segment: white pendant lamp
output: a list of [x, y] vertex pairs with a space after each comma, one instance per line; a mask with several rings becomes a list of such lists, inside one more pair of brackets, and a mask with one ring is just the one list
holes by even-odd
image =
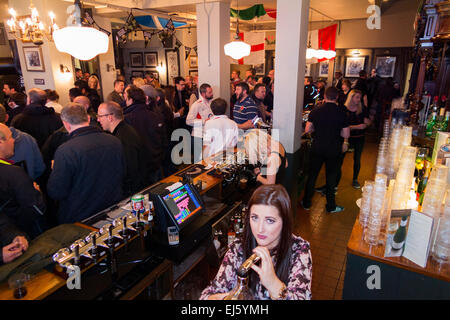
[[53, 36], [56, 47], [58, 51], [67, 53], [80, 60], [90, 60], [100, 54], [108, 52], [109, 42], [109, 38], [107, 34], [92, 27], [86, 27], [81, 25], [81, 9], [79, 0], [75, 0], [74, 11], [73, 15], [75, 20], [74, 24], [68, 26], [53, 32]]
[[238, 12], [237, 25], [236, 34], [233, 41], [224, 45], [224, 53], [234, 59], [238, 60], [250, 55], [251, 50], [251, 46], [248, 44], [240, 40], [239, 33], [239, 9]]

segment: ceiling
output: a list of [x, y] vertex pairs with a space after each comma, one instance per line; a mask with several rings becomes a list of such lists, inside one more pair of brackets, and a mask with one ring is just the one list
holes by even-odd
[[[186, 19], [187, 22], [195, 25], [196, 15], [196, 5], [204, 3], [213, 2], [218, 0], [109, 0], [88, 0], [83, 2], [84, 5], [91, 5], [95, 7], [98, 14], [106, 17], [115, 18], [123, 18], [127, 16], [130, 8], [134, 8], [132, 13], [136, 16], [151, 14], [165, 16], [174, 16], [181, 20]], [[381, 7], [382, 13], [386, 11], [391, 7], [393, 3], [400, 1], [412, 1], [410, 0], [310, 0], [310, 22], [322, 22], [355, 19], [366, 19], [370, 15], [366, 11], [369, 5], [376, 4]], [[262, 4], [267, 8], [276, 9], [277, 0], [219, 0], [222, 1], [229, 1], [232, 8], [237, 9], [245, 9], [257, 4]], [[265, 16], [249, 21], [240, 21], [240, 25], [247, 25], [247, 28], [260, 29], [275, 29], [275, 20], [267, 16]], [[62, 1], [73, 2], [73, 0], [64, 0]], [[232, 18], [232, 24], [236, 20]]]

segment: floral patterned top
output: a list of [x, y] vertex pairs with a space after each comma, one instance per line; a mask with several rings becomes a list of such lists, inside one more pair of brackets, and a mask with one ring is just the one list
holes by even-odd
[[[311, 300], [312, 261], [309, 243], [300, 237], [292, 235], [292, 255], [290, 261], [290, 271], [287, 285], [287, 290], [286, 300]], [[237, 284], [237, 270], [244, 261], [242, 243], [240, 238], [231, 243], [218, 272], [214, 280], [203, 291], [199, 300], [205, 300], [211, 295], [219, 293], [225, 293], [231, 291]], [[256, 286], [256, 294], [252, 299], [259, 300], [270, 300], [269, 292], [259, 283]]]

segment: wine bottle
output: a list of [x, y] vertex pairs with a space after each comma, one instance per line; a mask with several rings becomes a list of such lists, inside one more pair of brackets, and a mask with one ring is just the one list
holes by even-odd
[[425, 135], [428, 137], [432, 137], [434, 129], [434, 126], [436, 122], [437, 114], [437, 113], [433, 111], [427, 123], [426, 128]]
[[404, 216], [401, 221], [400, 226], [397, 230], [393, 238], [392, 244], [392, 248], [395, 250], [399, 250], [399, 249], [403, 248], [406, 239], [406, 235], [407, 233], [406, 228], [408, 217]]

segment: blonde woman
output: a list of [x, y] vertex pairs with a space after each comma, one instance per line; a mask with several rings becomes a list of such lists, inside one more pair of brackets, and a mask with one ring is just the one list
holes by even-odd
[[[348, 95], [345, 105], [344, 111], [347, 115], [350, 131], [350, 136], [348, 140], [343, 142], [350, 148], [354, 150], [353, 180], [352, 185], [354, 188], [359, 189], [360, 185], [358, 182], [358, 177], [361, 165], [361, 157], [365, 141], [365, 130], [371, 123], [368, 110], [361, 103], [362, 92], [359, 90], [353, 89]], [[337, 186], [341, 177], [341, 172], [339, 172], [336, 186]]]
[[133, 85], [137, 86], [139, 88], [147, 83], [145, 81], [143, 78], [139, 77], [136, 78], [134, 78], [133, 83]]
[[97, 93], [100, 89], [99, 80], [96, 75], [91, 75], [88, 80], [88, 84], [89, 88], [97, 91]]
[[251, 164], [262, 164], [261, 168], [255, 168], [254, 171], [257, 176], [256, 180], [262, 184], [279, 184], [283, 181], [288, 163], [286, 156], [285, 150], [281, 143], [272, 138], [265, 130], [253, 129], [248, 132], [245, 138], [245, 149]]

